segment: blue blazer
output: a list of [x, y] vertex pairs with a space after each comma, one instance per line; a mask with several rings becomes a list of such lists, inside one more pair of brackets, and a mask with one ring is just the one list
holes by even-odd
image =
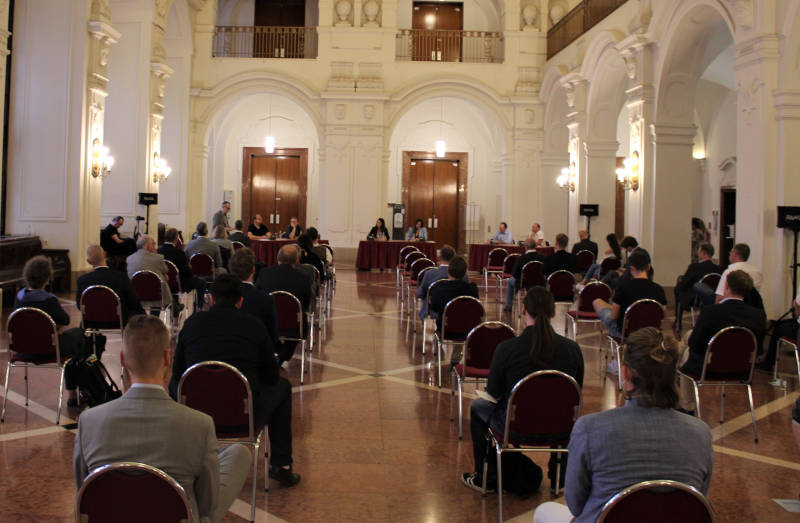
[[[408, 230], [406, 234], [406, 241], [410, 241], [414, 239], [415, 235], [415, 229], [412, 225]], [[427, 241], [428, 236], [427, 234], [427, 230], [424, 226], [419, 229], [419, 238], [423, 241]]]

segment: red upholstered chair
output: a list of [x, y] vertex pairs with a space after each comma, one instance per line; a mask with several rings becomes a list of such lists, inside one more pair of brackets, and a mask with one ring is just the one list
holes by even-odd
[[409, 321], [413, 323], [413, 330], [416, 332], [416, 294], [416, 289], [421, 281], [424, 272], [437, 266], [433, 261], [427, 258], [420, 258], [412, 263], [407, 284], [406, 294], [409, 298], [410, 302], [407, 308], [407, 313], [409, 317]]
[[[700, 279], [700, 283], [704, 284], [713, 290], [715, 290], [718, 286], [721, 278], [721, 274], [717, 273], [711, 273], [707, 274]], [[694, 302], [690, 305], [690, 313], [693, 327], [695, 324], [695, 311], [700, 309], [701, 307], [699, 300], [699, 298], [695, 298]]]
[[572, 303], [574, 300], [574, 295], [575, 277], [572, 272], [564, 270], [559, 270], [550, 274], [547, 279], [547, 288], [553, 296], [556, 302], [568, 302]]
[[653, 480], [635, 484], [612, 497], [604, 506], [598, 518], [597, 523], [626, 523], [640, 521], [651, 523], [672, 523], [677, 521], [696, 523], [712, 523], [716, 520], [713, 508], [705, 496], [692, 486], [680, 482], [668, 480]]
[[463, 407], [462, 400], [462, 383], [472, 383], [479, 384], [488, 381], [489, 370], [492, 358], [497, 347], [501, 342], [514, 338], [516, 334], [512, 327], [499, 321], [491, 321], [482, 323], [471, 330], [467, 336], [464, 346], [461, 362], [451, 367], [451, 382], [450, 420], [453, 421], [453, 399], [456, 387], [458, 392], [458, 435], [461, 440], [463, 435], [462, 430]]
[[76, 496], [75, 509], [75, 523], [98, 521], [112, 521], [116, 523], [160, 522], [181, 523], [193, 523], [200, 520], [193, 512], [188, 496], [181, 485], [173, 478], [159, 469], [142, 463], [128, 462], [117, 462], [100, 467], [92, 471], [84, 481]]
[[522, 268], [520, 282], [520, 290], [517, 294], [517, 314], [518, 318], [521, 317], [521, 307], [522, 293], [527, 291], [528, 288], [532, 286], [540, 286], [544, 287], [546, 284], [543, 268], [543, 263], [535, 260], [526, 263]]
[[594, 254], [590, 251], [586, 250], [580, 250], [576, 255], [576, 263], [575, 267], [577, 273], [585, 273], [594, 262], [595, 258]]
[[214, 261], [209, 255], [202, 253], [197, 253], [192, 255], [189, 262], [192, 273], [196, 276], [207, 281], [214, 281], [215, 272]]
[[[256, 426], [254, 420], [252, 390], [247, 379], [236, 367], [222, 361], [206, 361], [190, 366], [182, 375], [178, 385], [177, 395], [180, 403], [210, 416], [214, 421], [218, 443], [243, 443], [253, 448], [253, 474], [251, 500], [251, 515], [250, 520], [254, 522], [257, 475], [257, 467], [260, 443], [265, 431], [265, 425]], [[265, 456], [265, 490], [268, 490], [268, 481], [267, 460]]]
[[441, 387], [442, 352], [448, 344], [454, 348], [458, 345], [463, 346], [470, 331], [485, 320], [485, 312], [482, 303], [476, 298], [469, 296], [459, 296], [449, 301], [445, 306], [442, 319], [442, 331], [434, 333], [434, 346], [437, 353], [438, 373], [438, 386]]
[[[313, 338], [310, 338], [310, 334], [313, 330], [313, 313], [304, 312], [300, 300], [289, 292], [283, 291], [274, 291], [269, 294], [274, 298], [281, 341], [292, 341], [301, 343], [301, 374], [300, 379], [302, 384], [304, 380], [306, 353], [308, 353], [310, 366], [310, 355], [313, 349]], [[309, 329], [304, 328], [304, 313], [308, 318], [307, 324]]]
[[242, 248], [245, 248], [245, 246], [242, 242], [238, 241], [233, 241], [232, 243], [234, 252]]
[[497, 274], [497, 282], [499, 298], [499, 303], [504, 303], [503, 294], [505, 286], [509, 278], [513, 277], [513, 269], [517, 259], [522, 255], [518, 253], [510, 253], [503, 261], [503, 269], [501, 273]]
[[427, 257], [420, 251], [416, 250], [408, 253], [405, 257], [404, 262], [404, 266], [401, 277], [401, 308], [403, 303], [405, 303], [405, 283], [411, 276], [410, 271], [413, 263], [418, 260]]
[[609, 257], [604, 259], [601, 263], [599, 274], [599, 278], [601, 278], [607, 273], [611, 271], [619, 269], [621, 267], [621, 263], [619, 259], [614, 257]]
[[103, 331], [118, 331], [122, 336], [123, 326], [123, 317], [121, 309], [121, 302], [117, 294], [109, 287], [102, 285], [92, 285], [83, 291], [80, 298], [81, 326], [92, 338], [93, 350], [96, 355], [96, 335]]
[[488, 284], [489, 274], [498, 275], [504, 273], [504, 260], [508, 255], [508, 251], [503, 248], [494, 248], [489, 252], [487, 262], [484, 268], [484, 276], [485, 288], [487, 295], [487, 302], [488, 300]]
[[[439, 280], [432, 282], [429, 287], [425, 299], [427, 302], [427, 313], [426, 318], [434, 318], [434, 317], [431, 311], [431, 301], [432, 291], [435, 286], [442, 282], [447, 281], [447, 277]], [[422, 352], [422, 354], [425, 354], [425, 343], [427, 335], [427, 322], [423, 320]]]
[[148, 270], [136, 271], [131, 279], [131, 283], [138, 298], [144, 309], [158, 309], [159, 313], [168, 308], [163, 306], [165, 300], [162, 294], [162, 284], [161, 280], [157, 274]]
[[[490, 428], [489, 432], [490, 442], [495, 450], [497, 462], [497, 475], [498, 509], [499, 521], [502, 523], [502, 454], [506, 452], [529, 452], [566, 453], [573, 425], [581, 413], [582, 403], [581, 390], [575, 379], [563, 372], [552, 370], [535, 371], [522, 379], [513, 388], [507, 403], [504, 432], [500, 433]], [[558, 495], [561, 467], [556, 466], [555, 494]], [[488, 457], [483, 466], [483, 488], [485, 496], [488, 461]]]
[[747, 393], [748, 403], [751, 415], [755, 442], [759, 442], [755, 420], [751, 385], [756, 357], [758, 348], [756, 338], [750, 330], [743, 327], [731, 327], [722, 328], [709, 341], [703, 367], [699, 376], [679, 370], [680, 374], [691, 380], [693, 387], [696, 405], [696, 415], [700, 418], [699, 386], [721, 386], [720, 424], [724, 422], [724, 410], [725, 386], [745, 386]]
[[7, 324], [8, 347], [10, 355], [6, 370], [3, 402], [0, 422], [4, 421], [11, 371], [15, 366], [24, 368], [25, 405], [28, 406], [29, 395], [28, 384], [28, 368], [41, 368], [58, 369], [60, 373], [58, 404], [55, 424], [59, 424], [63, 394], [64, 380], [64, 368], [69, 359], [62, 361], [59, 349], [57, 326], [50, 316], [40, 309], [29, 307], [23, 307], [17, 309], [10, 314]]
[[568, 310], [565, 316], [565, 333], [568, 331], [566, 323], [571, 321], [572, 326], [573, 340], [576, 340], [578, 323], [600, 323], [598, 316], [593, 307], [593, 300], [600, 299], [609, 302], [613, 293], [609, 286], [599, 281], [589, 281], [579, 293], [576, 308], [572, 310]]
[[405, 268], [405, 256], [411, 252], [418, 251], [417, 247], [411, 245], [407, 245], [400, 249], [399, 253], [398, 262], [396, 266], [396, 286], [401, 289], [402, 277], [402, 273]]
[[[616, 360], [619, 366], [620, 358], [620, 348], [625, 342], [629, 334], [645, 327], [653, 327], [660, 330], [662, 321], [664, 317], [664, 308], [660, 303], [652, 299], [640, 299], [630, 305], [624, 313], [622, 333], [622, 338], [606, 335], [610, 345], [610, 349], [614, 351]], [[618, 388], [622, 391], [622, 382], [621, 373], [618, 369]], [[604, 381], [608, 375], [604, 372]], [[606, 362], [608, 358], [608, 354], [606, 354]]]
[[168, 260], [164, 260], [168, 268], [167, 281], [171, 293], [177, 296], [179, 301], [184, 304], [184, 307], [180, 314], [184, 316], [184, 320], [192, 313], [189, 309], [194, 306], [195, 300], [193, 293], [196, 293], [195, 289], [191, 289], [184, 293], [181, 286], [179, 272], [174, 263]]
[[774, 369], [773, 382], [771, 383], [778, 385], [785, 385], [785, 382], [778, 382], [778, 366], [780, 359], [781, 352], [787, 353], [791, 352], [794, 356], [797, 372], [798, 382], [800, 385], [800, 354], [798, 354], [798, 347], [796, 339], [787, 336], [783, 336], [778, 340], [776, 350]]

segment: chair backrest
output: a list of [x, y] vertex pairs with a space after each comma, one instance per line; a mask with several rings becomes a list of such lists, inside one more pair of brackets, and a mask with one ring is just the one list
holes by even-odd
[[132, 523], [145, 521], [156, 522], [193, 522], [197, 521], [186, 493], [178, 482], [162, 470], [142, 463], [126, 462], [117, 462], [97, 468], [86, 478], [77, 494], [75, 505], [76, 521], [82, 522], [103, 521], [113, 521], [119, 523]]
[[315, 283], [318, 287], [321, 283], [321, 274], [318, 268], [310, 264], [307, 265], [311, 266], [314, 271], [315, 281]]
[[547, 287], [556, 301], [567, 301], [572, 302], [574, 299], [574, 293], [575, 277], [572, 272], [564, 270], [559, 270], [550, 274], [547, 279]]
[[719, 284], [721, 278], [721, 274], [717, 273], [710, 273], [703, 276], [700, 280], [700, 282], [706, 285], [713, 290], [715, 290]]
[[218, 437], [255, 437], [253, 419], [253, 405], [252, 392], [247, 379], [236, 367], [222, 361], [205, 361], [190, 366], [182, 375], [178, 385], [177, 396], [180, 403], [209, 415], [213, 419]]
[[607, 302], [609, 302], [612, 296], [613, 292], [607, 284], [599, 281], [589, 281], [579, 293], [577, 309], [580, 312], [594, 312], [593, 303], [594, 299], [601, 299]]
[[431, 260], [427, 258], [420, 258], [412, 263], [410, 270], [411, 281], [418, 281], [421, 273], [425, 269], [435, 267], [436, 264]]
[[507, 274], [511, 274], [517, 259], [522, 255], [518, 253], [509, 253], [503, 261], [503, 273]]
[[508, 401], [504, 434], [504, 446], [508, 446], [509, 442], [514, 440], [528, 444], [542, 444], [565, 445], [568, 441], [574, 423], [580, 415], [582, 406], [581, 390], [575, 379], [565, 373], [554, 370], [544, 370], [534, 372], [523, 378], [513, 387]]
[[582, 250], [577, 253], [576, 258], [576, 270], [579, 272], [583, 272], [589, 269], [589, 268], [594, 262], [595, 258], [594, 254], [590, 251], [586, 250]]
[[245, 246], [242, 242], [238, 241], [232, 241], [233, 249], [235, 251], [236, 251], [242, 248], [245, 248]]
[[417, 260], [425, 257], [425, 254], [417, 250], [409, 252], [405, 257], [404, 262], [404, 268], [406, 272], [410, 272], [411, 265]]
[[335, 259], [334, 252], [332, 248], [329, 244], [325, 243], [327, 244], [320, 243], [319, 245], [323, 247], [329, 252], [332, 264]]
[[442, 324], [442, 329], [443, 339], [465, 339], [472, 329], [483, 322], [485, 318], [485, 311], [482, 303], [477, 299], [471, 296], [460, 296], [450, 300], [445, 306], [443, 313]]
[[502, 322], [496, 321], [488, 321], [480, 324], [473, 328], [468, 334], [466, 340], [463, 354], [465, 365], [472, 367], [484, 369], [488, 369], [497, 346], [502, 342], [515, 337], [516, 333], [512, 327]]
[[610, 271], [618, 269], [621, 265], [621, 261], [615, 257], [606, 257], [601, 263], [599, 275], [601, 277]]
[[300, 300], [292, 294], [286, 291], [274, 291], [269, 294], [274, 298], [277, 318], [278, 326], [281, 331], [301, 331], [303, 323], [303, 309]]
[[60, 354], [58, 342], [58, 332], [56, 324], [47, 313], [39, 309], [31, 307], [21, 307], [11, 313], [7, 322], [8, 347], [9, 351], [40, 357], [48, 357], [55, 356], [60, 365]]
[[161, 279], [154, 272], [147, 270], [136, 271], [131, 279], [131, 283], [137, 296], [141, 302], [162, 302], [162, 290]]
[[545, 281], [543, 269], [543, 263], [536, 260], [525, 263], [522, 269], [520, 287], [522, 290], [535, 285], [541, 286], [545, 286]]
[[431, 312], [431, 303], [432, 291], [434, 287], [442, 282], [448, 281], [447, 277], [431, 282], [427, 290], [427, 294], [426, 298], [427, 302], [427, 310], [429, 315]]
[[180, 275], [178, 270], [175, 264], [168, 260], [164, 260], [168, 270], [167, 275], [167, 281], [169, 286], [172, 293], [178, 294], [182, 292], [180, 281]]
[[664, 308], [660, 303], [652, 299], [640, 299], [629, 306], [626, 310], [624, 315], [622, 335], [624, 340], [631, 333], [646, 327], [654, 327], [660, 330], [662, 321], [664, 317]]
[[755, 335], [748, 328], [731, 326], [719, 330], [710, 340], [707, 348], [701, 380], [722, 381], [737, 381], [750, 383], [757, 354], [757, 343]]
[[80, 308], [82, 315], [82, 323], [85, 328], [114, 329], [118, 328], [122, 331], [122, 318], [121, 303], [117, 294], [109, 287], [102, 285], [92, 285], [83, 291], [80, 300]]
[[209, 255], [202, 253], [196, 253], [191, 256], [189, 263], [192, 273], [201, 278], [209, 278], [213, 279], [215, 270], [214, 267], [214, 261]]
[[503, 262], [508, 255], [508, 251], [503, 248], [494, 248], [488, 253], [487, 266], [492, 267], [499, 267], [503, 266]]
[[403, 264], [405, 261], [405, 256], [411, 252], [416, 251], [419, 249], [415, 246], [409, 245], [406, 246], [402, 247], [399, 252], [398, 264]]
[[679, 521], [695, 523], [712, 523], [715, 519], [713, 508], [706, 498], [694, 487], [680, 482], [669, 480], [652, 480], [635, 484], [612, 497], [604, 506], [598, 518], [597, 523], [626, 523], [634, 521], [647, 521], [651, 523], [669, 523]]

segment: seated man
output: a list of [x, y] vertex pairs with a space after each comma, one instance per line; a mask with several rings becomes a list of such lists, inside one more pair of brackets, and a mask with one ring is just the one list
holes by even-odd
[[699, 281], [707, 275], [714, 273], [720, 274], [722, 271], [721, 267], [713, 262], [714, 248], [710, 243], [702, 242], [698, 249], [698, 261], [689, 265], [685, 273], [679, 278], [675, 288], [676, 316], [683, 310], [691, 306], [697, 295], [695, 288], [698, 285], [702, 285], [707, 288], [700, 291], [707, 295], [714, 292]]
[[106, 228], [101, 232], [100, 239], [100, 245], [108, 254], [113, 255], [128, 256], [136, 251], [135, 239], [129, 238], [120, 238], [119, 228], [124, 224], [124, 218], [121, 216], [116, 216]]
[[111, 463], [128, 461], [141, 462], [159, 468], [176, 480], [184, 489], [196, 515], [206, 521], [220, 521], [239, 494], [250, 471], [251, 453], [244, 445], [234, 444], [218, 450], [213, 419], [205, 414], [171, 400], [163, 387], [164, 375], [170, 364], [169, 331], [158, 318], [137, 315], [129, 323], [124, 332], [121, 362], [131, 385], [122, 397], [82, 412], [78, 422], [78, 431], [75, 439], [73, 467], [75, 483], [79, 489], [91, 470]]
[[192, 256], [196, 254], [205, 254], [211, 257], [214, 263], [216, 274], [221, 274], [227, 272], [224, 267], [222, 256], [219, 245], [210, 240], [207, 236], [209, 232], [206, 222], [199, 222], [196, 228], [196, 238], [190, 241], [186, 246], [184, 251], [188, 259], [191, 261]]
[[303, 227], [299, 223], [298, 219], [296, 217], [292, 217], [289, 224], [284, 232], [281, 237], [285, 239], [295, 239], [299, 237], [304, 231]]
[[544, 259], [544, 265], [543, 269], [546, 276], [560, 270], [565, 270], [572, 273], [575, 272], [576, 264], [576, 256], [567, 250], [568, 240], [567, 234], [559, 233], [556, 237], [554, 253]]
[[431, 311], [436, 314], [437, 331], [441, 332], [442, 324], [442, 319], [445, 307], [451, 300], [460, 296], [470, 296], [475, 298], [479, 297], [477, 286], [473, 283], [464, 280], [467, 270], [467, 261], [461, 256], [455, 256], [450, 262], [448, 266], [448, 281], [442, 283], [435, 286], [432, 290], [431, 299]]
[[[422, 300], [422, 305], [419, 312], [419, 317], [424, 321], [427, 314], [428, 290], [431, 284], [437, 281], [448, 278], [448, 268], [450, 261], [455, 257], [455, 251], [450, 245], [445, 245], [439, 250], [438, 267], [424, 272], [423, 279], [418, 284], [416, 296]], [[465, 273], [465, 281], [468, 281]]]
[[513, 243], [513, 237], [511, 231], [509, 230], [506, 222], [500, 222], [498, 229], [493, 236], [489, 238], [488, 243], [493, 244], [509, 244]]
[[234, 231], [229, 234], [228, 239], [232, 242], [238, 242], [242, 243], [246, 247], [250, 247], [250, 240], [247, 234], [243, 230], [243, 224], [242, 220], [236, 220], [234, 224]]
[[537, 240], [533, 237], [529, 236], [525, 241], [527, 251], [517, 259], [512, 270], [512, 277], [508, 279], [506, 294], [504, 312], [511, 312], [515, 294], [519, 291], [522, 272], [523, 267], [529, 262], [534, 261], [538, 261], [543, 262], [545, 258], [538, 254], [535, 249]]
[[573, 245], [572, 253], [576, 254], [581, 251], [585, 250], [591, 252], [594, 256], [596, 261], [598, 254], [598, 247], [597, 243], [590, 240], [590, 233], [586, 230], [581, 230], [577, 233], [579, 234], [580, 241]]
[[204, 295], [206, 287], [206, 282], [200, 278], [194, 276], [189, 266], [187, 257], [183, 250], [177, 247], [179, 239], [177, 228], [169, 228], [165, 231], [164, 242], [157, 252], [163, 256], [165, 260], [174, 264], [178, 270], [181, 288], [185, 292], [190, 292], [193, 288], [196, 292], [196, 303], [198, 307], [202, 307], [204, 300]]
[[622, 332], [625, 312], [630, 305], [641, 299], [654, 299], [665, 307], [667, 302], [666, 296], [662, 287], [648, 278], [649, 262], [649, 255], [643, 251], [634, 251], [628, 258], [632, 279], [620, 282], [615, 290], [610, 304], [600, 299], [594, 299], [593, 306], [598, 316], [610, 335], [618, 338], [622, 337]]
[[[133, 278], [134, 274], [139, 271], [146, 270], [155, 273], [161, 281], [162, 287], [162, 306], [166, 306], [172, 304], [172, 298], [167, 279], [168, 271], [162, 255], [157, 253], [156, 242], [153, 238], [147, 235], [141, 235], [136, 242], [138, 251], [127, 257], [126, 261], [127, 265], [127, 273], [129, 278]], [[173, 313], [179, 312], [176, 308]]]
[[[715, 293], [715, 302], [720, 302], [723, 298], [728, 274], [735, 270], [742, 270], [749, 274], [753, 282], [752, 287], [758, 291], [760, 291], [763, 279], [762, 273], [759, 268], [747, 262], [750, 254], [750, 249], [748, 245], [743, 243], [736, 243], [729, 254], [730, 263], [723, 273]], [[708, 296], [704, 296], [704, 303], [712, 302]]]
[[619, 284], [623, 282], [632, 279], [632, 274], [630, 268], [630, 256], [635, 252], [644, 253], [647, 257], [650, 267], [648, 270], [648, 278], [652, 280], [654, 272], [649, 253], [643, 248], [639, 246], [637, 240], [631, 236], [627, 236], [620, 242], [620, 246], [625, 252], [627, 257], [625, 264], [616, 271], [610, 271], [603, 277], [601, 281], [613, 289]]
[[[758, 341], [762, 339], [766, 325], [765, 311], [744, 303], [744, 298], [749, 295], [753, 287], [753, 281], [749, 274], [742, 270], [735, 270], [727, 274], [724, 289], [725, 294], [722, 301], [717, 304], [711, 305], [702, 309], [688, 341], [688, 350], [683, 356], [685, 362], [681, 368], [682, 372], [697, 376], [701, 374], [709, 342], [714, 335], [724, 327], [735, 326], [744, 327], [752, 331]], [[688, 379], [680, 377], [681, 391], [681, 408], [688, 412], [694, 412], [695, 404], [692, 386]]]
[[255, 259], [253, 251], [248, 248], [241, 248], [232, 255], [229, 264], [230, 273], [240, 279], [243, 283], [243, 300], [241, 310], [256, 317], [266, 327], [276, 353], [280, 353], [280, 346], [278, 322], [274, 299], [267, 293], [255, 287], [253, 281], [255, 270]]
[[534, 240], [534, 246], [545, 246], [546, 243], [544, 237], [541, 227], [539, 223], [533, 223], [531, 228], [531, 232], [528, 237]]
[[292, 408], [291, 387], [287, 380], [279, 376], [279, 365], [275, 357], [271, 340], [264, 325], [256, 318], [240, 310], [242, 302], [242, 282], [233, 275], [223, 274], [216, 278], [211, 287], [211, 309], [198, 312], [187, 319], [178, 337], [169, 388], [171, 397], [176, 398], [178, 383], [186, 369], [197, 363], [210, 360], [223, 361], [236, 367], [248, 380], [253, 395], [254, 421], [257, 425], [268, 424], [271, 451], [269, 477], [275, 479], [286, 486], [292, 486], [300, 482], [300, 476], [292, 472], [292, 448], [291, 415]]
[[76, 305], [80, 309], [81, 294], [89, 287], [93, 285], [103, 285], [108, 287], [116, 293], [120, 301], [123, 322], [124, 326], [132, 316], [145, 313], [127, 275], [121, 272], [110, 269], [107, 265], [104, 250], [98, 245], [90, 245], [87, 249], [87, 262], [93, 266], [94, 270], [77, 278]]

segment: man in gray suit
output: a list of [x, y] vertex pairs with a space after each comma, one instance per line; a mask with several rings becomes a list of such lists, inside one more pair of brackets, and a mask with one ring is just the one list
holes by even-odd
[[210, 256], [214, 262], [215, 268], [218, 274], [227, 272], [223, 266], [222, 256], [218, 244], [212, 241], [207, 238], [208, 232], [208, 225], [204, 222], [199, 222], [196, 228], [197, 237], [189, 242], [186, 246], [184, 250], [188, 259], [191, 261], [191, 257], [195, 254], [201, 253]]
[[221, 225], [225, 228], [226, 232], [230, 232], [231, 230], [227, 216], [231, 209], [231, 205], [229, 201], [223, 201], [220, 209], [213, 215], [212, 220], [212, 230]]
[[157, 246], [155, 240], [151, 237], [147, 235], [141, 235], [136, 243], [137, 251], [126, 259], [128, 276], [131, 280], [136, 272], [145, 270], [155, 273], [161, 281], [162, 287], [162, 307], [172, 303], [172, 297], [167, 280], [168, 271], [162, 255], [157, 253]]
[[83, 412], [78, 421], [79, 427], [75, 442], [73, 468], [77, 489], [93, 469], [112, 463], [126, 461], [140, 462], [159, 468], [171, 476], [184, 488], [196, 516], [206, 522], [218, 522], [237, 497], [249, 473], [252, 456], [245, 446], [236, 443], [218, 450], [213, 420], [205, 414], [174, 402], [163, 388], [165, 373], [171, 368], [168, 330], [158, 318], [139, 315], [130, 320], [124, 332], [121, 362], [131, 385], [122, 397]]

